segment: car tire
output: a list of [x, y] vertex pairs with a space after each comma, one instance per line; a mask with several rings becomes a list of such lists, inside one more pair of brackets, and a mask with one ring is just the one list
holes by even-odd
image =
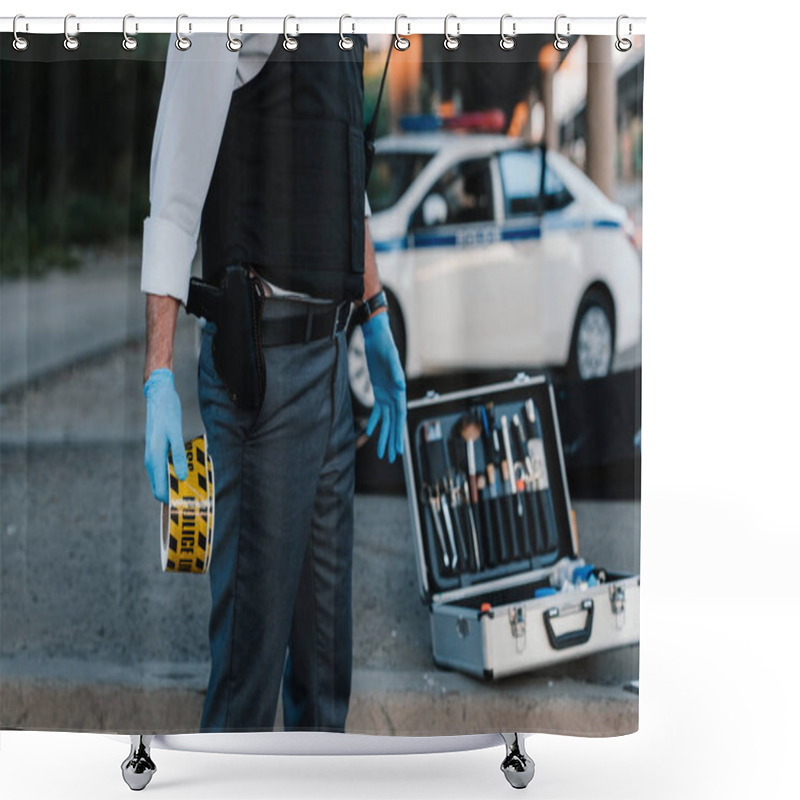
[[[353, 414], [357, 429], [363, 429], [371, 413], [374, 401], [368, 370], [363, 337], [360, 327], [351, 321], [347, 331], [348, 355], [348, 369], [351, 395], [353, 403]], [[387, 290], [388, 310], [391, 330], [403, 368], [405, 368], [406, 351], [404, 322], [397, 301]]]
[[580, 303], [574, 324], [569, 357], [566, 369], [567, 378], [573, 380], [585, 380], [604, 377], [610, 373], [613, 361], [615, 341], [615, 321], [612, 301], [607, 293], [598, 288], [591, 288], [586, 293]]

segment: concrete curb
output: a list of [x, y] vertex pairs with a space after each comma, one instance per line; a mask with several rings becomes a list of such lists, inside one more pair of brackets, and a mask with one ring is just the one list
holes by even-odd
[[[471, 734], [508, 730], [590, 736], [608, 736], [632, 733], [638, 729], [638, 697], [620, 688], [601, 686], [566, 679], [525, 681], [514, 686], [481, 683], [453, 673], [382, 672], [356, 669], [347, 730], [351, 733], [396, 735], [401, 736]], [[16, 676], [4, 679], [0, 693], [0, 728], [118, 733], [156, 732], [165, 734], [197, 733], [205, 689], [194, 686], [147, 686], [116, 682], [84, 683], [61, 679]]]

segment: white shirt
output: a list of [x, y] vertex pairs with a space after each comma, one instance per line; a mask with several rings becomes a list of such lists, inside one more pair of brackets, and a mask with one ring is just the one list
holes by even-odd
[[[239, 34], [244, 46], [237, 52], [231, 53], [226, 47], [227, 35], [214, 33], [192, 35], [192, 47], [181, 52], [170, 42], [152, 149], [150, 172], [150, 215], [144, 220], [141, 288], [143, 292], [160, 295], [170, 295], [186, 303], [192, 262], [196, 251], [202, 211], [214, 168], [229, 108], [232, 92], [256, 76], [264, 65], [278, 40], [279, 34]], [[268, 291], [277, 295], [307, 297], [267, 284]]]

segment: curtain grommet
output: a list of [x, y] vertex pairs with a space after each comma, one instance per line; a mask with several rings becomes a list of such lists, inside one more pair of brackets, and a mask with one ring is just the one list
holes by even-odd
[[[558, 27], [560, 19], [567, 19], [567, 15], [560, 14], [556, 16], [554, 24], [554, 37], [553, 47], [561, 53], [569, 47], [569, 41], [559, 33]], [[566, 28], [567, 37], [570, 35], [570, 24], [568, 20]]]
[[[192, 43], [190, 39], [182, 35], [180, 31], [180, 25], [181, 19], [188, 18], [188, 14], [179, 14], [176, 20], [176, 37], [175, 44], [176, 48], [182, 51], [186, 51], [191, 47]], [[191, 33], [191, 22], [189, 25], [189, 30]]]
[[[17, 21], [20, 19], [25, 19], [25, 15], [19, 14], [14, 16], [12, 25], [13, 39], [12, 46], [19, 52], [23, 52], [28, 48], [29, 44], [28, 40], [17, 33]], [[27, 29], [27, 22], [26, 24], [26, 31]]]
[[[460, 34], [460, 22], [455, 14], [449, 14], [445, 17], [444, 26], [444, 35], [445, 37], [443, 43], [444, 48], [450, 51], [458, 49], [460, 42], [459, 38]], [[456, 35], [454, 36], [448, 32], [448, 24], [451, 19], [456, 19]]]
[[[620, 33], [621, 25], [622, 20], [630, 19], [627, 15], [621, 15], [617, 18], [616, 27], [616, 35], [615, 48], [620, 52], [626, 52], [630, 50], [632, 46], [632, 41], [628, 38], [623, 38]], [[628, 22], [628, 36], [632, 35], [632, 26], [630, 22]]]
[[340, 39], [338, 45], [344, 51], [348, 51], [353, 49], [355, 43], [353, 39], [344, 35], [343, 30], [344, 19], [352, 19], [351, 15], [345, 14], [340, 17], [339, 24], [339, 33]]
[[[287, 29], [289, 20], [293, 20], [297, 18], [292, 15], [287, 15], [284, 19], [283, 34], [284, 38], [283, 47], [286, 51], [291, 52], [297, 50], [299, 44], [298, 39], [289, 35]], [[296, 29], [295, 33], [299, 34], [299, 25], [296, 25]]]
[[[123, 38], [121, 44], [122, 48], [129, 52], [135, 50], [139, 44], [136, 39], [127, 33], [127, 21], [130, 19], [135, 19], [134, 15], [130, 14], [126, 14], [123, 18], [122, 29]], [[138, 30], [138, 23], [135, 28]]]
[[[399, 51], [404, 51], [409, 49], [411, 45], [410, 39], [400, 36], [399, 31], [399, 21], [402, 19], [407, 19], [406, 15], [402, 14], [395, 17], [395, 36], [393, 46]], [[410, 24], [407, 23], [407, 35], [410, 35]]]
[[[231, 21], [240, 18], [236, 15], [229, 15], [227, 23], [227, 38], [226, 47], [231, 52], [238, 52], [242, 47], [242, 40], [232, 36], [231, 31]], [[241, 25], [240, 30], [241, 32]]]
[[500, 20], [500, 38], [499, 47], [505, 51], [513, 50], [516, 45], [516, 23], [512, 21], [512, 31], [511, 35], [506, 34], [504, 30], [505, 19], [513, 19], [512, 14], [503, 14]]
[[[71, 52], [77, 50], [80, 45], [78, 38], [69, 34], [68, 29], [68, 23], [71, 18], [76, 18], [76, 15], [70, 13], [65, 16], [64, 21], [64, 40], [63, 45], [65, 49]], [[79, 23], [76, 23], [76, 32], [79, 32]]]

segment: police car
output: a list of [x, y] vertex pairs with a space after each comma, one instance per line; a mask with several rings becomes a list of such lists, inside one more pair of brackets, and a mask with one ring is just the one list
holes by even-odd
[[[435, 132], [390, 136], [377, 142], [368, 192], [372, 215], [369, 222], [381, 279], [389, 299], [391, 324], [408, 379], [451, 372], [496, 369], [565, 368], [573, 377], [587, 379], [608, 374], [615, 354], [639, 342], [641, 313], [641, 262], [626, 209], [608, 199], [583, 173], [563, 156], [503, 135]], [[350, 381], [354, 399], [363, 410], [374, 402], [359, 328], [349, 338]]]

